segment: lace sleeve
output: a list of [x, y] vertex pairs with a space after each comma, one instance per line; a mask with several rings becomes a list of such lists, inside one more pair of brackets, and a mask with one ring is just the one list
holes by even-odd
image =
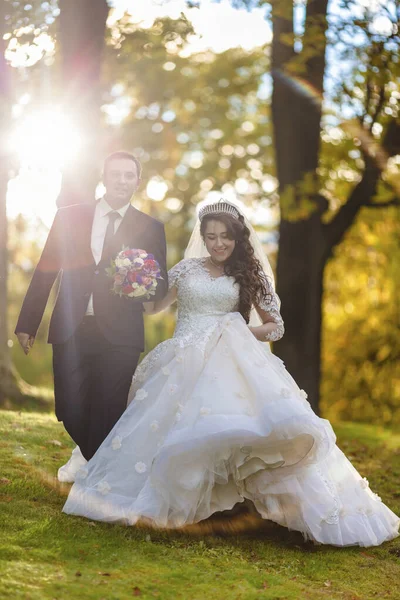
[[176, 287], [177, 289], [179, 280], [185, 271], [186, 271], [187, 267], [188, 260], [181, 260], [168, 271], [168, 275], [169, 289]]
[[261, 310], [267, 312], [276, 325], [276, 329], [267, 336], [267, 341], [277, 341], [283, 337], [284, 333], [284, 323], [282, 317], [280, 313], [280, 301], [278, 296], [271, 285], [268, 281], [268, 294], [258, 305]]

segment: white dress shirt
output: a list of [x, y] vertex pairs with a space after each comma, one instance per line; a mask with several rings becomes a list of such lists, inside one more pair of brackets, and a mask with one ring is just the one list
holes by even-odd
[[[91, 235], [91, 248], [94, 259], [97, 265], [101, 259], [103, 248], [106, 231], [109, 221], [109, 213], [115, 210], [109, 205], [104, 196], [96, 205]], [[114, 228], [114, 234], [117, 231], [131, 203], [129, 203], [115, 211], [120, 215], [115, 219]], [[93, 295], [91, 295], [88, 304], [86, 315], [94, 315], [93, 302]]]

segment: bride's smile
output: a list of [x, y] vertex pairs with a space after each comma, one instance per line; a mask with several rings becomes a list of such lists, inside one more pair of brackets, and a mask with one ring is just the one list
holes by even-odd
[[208, 220], [204, 234], [204, 239], [207, 250], [210, 255], [212, 264], [220, 269], [233, 253], [235, 246], [235, 241], [230, 235], [225, 224], [220, 221], [214, 220]]

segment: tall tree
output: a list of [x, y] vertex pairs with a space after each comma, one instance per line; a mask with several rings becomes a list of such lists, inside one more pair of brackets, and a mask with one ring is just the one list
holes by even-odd
[[[272, 100], [272, 109], [277, 169], [281, 193], [282, 215], [280, 226], [280, 243], [277, 268], [278, 290], [282, 299], [283, 313], [288, 333], [277, 346], [277, 352], [301, 386], [308, 390], [313, 408], [318, 409], [320, 370], [323, 279], [324, 269], [334, 247], [339, 244], [354, 221], [361, 207], [372, 203], [384, 165], [375, 156], [368, 141], [363, 147], [364, 166], [359, 181], [351, 191], [346, 201], [328, 223], [323, 220], [328, 208], [327, 200], [320, 195], [317, 171], [319, 165], [322, 103], [324, 88], [328, 0], [313, 0], [307, 2], [301, 50], [296, 54], [292, 0], [283, 0], [273, 5], [272, 19], [274, 35], [272, 49], [272, 71], [274, 84]], [[385, 98], [385, 80], [378, 81], [370, 81], [372, 98], [366, 99], [365, 111], [353, 137], [371, 136], [372, 124], [365, 126], [369, 118], [376, 123], [385, 102], [374, 103], [374, 96]], [[400, 150], [400, 125], [394, 119], [388, 125], [381, 144], [386, 156], [392, 156]], [[292, 218], [293, 213], [304, 205], [305, 200], [309, 202], [306, 217]], [[368, 48], [375, 56], [376, 48], [372, 45]], [[300, 66], [300, 85], [296, 81]], [[308, 88], [312, 93], [303, 93]]]
[[[396, 197], [378, 205], [373, 202], [380, 180], [389, 158], [400, 152], [400, 127], [395, 110], [387, 107], [393, 101], [391, 68], [396, 69], [400, 41], [397, 24], [400, 10], [398, 0], [373, 8], [361, 7], [353, 0], [342, 0], [334, 5], [336, 18], [328, 13], [328, 0], [305, 0], [302, 4], [289, 0], [232, 0], [235, 5], [270, 7], [273, 35], [271, 60], [273, 87], [271, 108], [274, 135], [275, 157], [280, 196], [281, 214], [277, 271], [278, 287], [286, 329], [285, 337], [276, 344], [276, 351], [299, 384], [307, 390], [313, 408], [318, 411], [320, 376], [323, 284], [324, 269], [332, 253], [354, 222], [362, 206], [380, 207], [399, 202]], [[344, 59], [351, 64], [359, 60], [363, 67], [353, 88], [347, 89], [348, 81], [343, 79], [338, 85], [340, 98], [346, 95], [347, 107], [361, 104], [361, 109], [349, 125], [338, 123], [352, 140], [356, 148], [360, 147], [359, 178], [337, 211], [332, 211], [318, 172], [321, 156], [322, 111], [327, 77], [326, 50], [328, 37], [336, 51], [336, 60]], [[386, 28], [384, 32], [374, 29], [373, 22], [379, 16], [385, 18]], [[377, 140], [373, 127], [380, 120], [382, 134]], [[304, 8], [304, 19], [299, 18], [299, 8]]]
[[100, 132], [101, 86], [100, 79], [106, 24], [109, 8], [106, 0], [60, 0], [59, 37], [61, 56], [61, 98], [64, 110], [81, 135], [83, 143], [83, 148], [74, 162], [64, 168], [62, 188], [58, 201], [59, 206], [77, 203], [94, 201], [95, 186], [98, 181], [102, 147]]

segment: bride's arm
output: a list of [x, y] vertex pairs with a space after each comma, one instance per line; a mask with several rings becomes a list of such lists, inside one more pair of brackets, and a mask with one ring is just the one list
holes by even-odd
[[177, 297], [177, 289], [174, 285], [168, 292], [164, 298], [158, 301], [154, 302], [148, 302], [142, 303], [146, 314], [153, 315], [163, 311], [176, 301]]
[[258, 307], [255, 308], [262, 321], [262, 325], [255, 327], [249, 327], [250, 330], [256, 338], [257, 340], [265, 342], [266, 341], [277, 341], [283, 337], [284, 331], [284, 324], [278, 310], [279, 317], [271, 314], [265, 310]]
[[255, 306], [257, 312], [262, 321], [262, 325], [255, 327], [249, 327], [250, 330], [259, 341], [265, 341], [272, 342], [277, 341], [283, 337], [284, 333], [284, 324], [279, 310], [280, 302], [278, 297], [271, 285], [269, 285], [268, 296], [257, 306]]

